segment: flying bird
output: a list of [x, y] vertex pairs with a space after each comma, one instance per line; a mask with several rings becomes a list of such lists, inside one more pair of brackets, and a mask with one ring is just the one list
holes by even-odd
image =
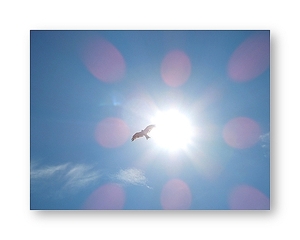
[[131, 141], [133, 141], [137, 138], [139, 138], [145, 136], [147, 140], [150, 138], [147, 134], [156, 126], [154, 125], [150, 125], [148, 126], [143, 130], [142, 130], [139, 132], [135, 133], [132, 137]]

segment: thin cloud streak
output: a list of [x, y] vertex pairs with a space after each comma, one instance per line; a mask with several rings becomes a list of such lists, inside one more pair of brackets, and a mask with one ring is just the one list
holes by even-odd
[[147, 185], [147, 179], [144, 174], [144, 172], [138, 169], [134, 168], [130, 168], [123, 170], [122, 168], [117, 174], [113, 175], [113, 179], [117, 180], [125, 184], [145, 186], [149, 188], [152, 188]]
[[264, 157], [269, 158], [270, 156], [270, 132], [263, 134], [259, 137], [261, 146], [264, 152]]
[[32, 179], [46, 178], [50, 178], [51, 177], [57, 173], [62, 171], [66, 169], [69, 164], [70, 163], [68, 163], [64, 164], [55, 166], [47, 166], [43, 168], [37, 169], [32, 169], [30, 175]]
[[259, 136], [261, 137], [259, 137], [262, 143], [262, 147], [269, 147], [270, 143], [270, 133], [266, 133], [261, 135]]
[[[47, 189], [47, 184], [50, 184], [50, 182], [54, 182], [60, 186], [58, 191], [64, 191], [76, 193], [81, 189], [90, 185], [96, 182], [102, 175], [99, 169], [95, 170], [93, 166], [88, 165], [84, 164], [76, 164], [66, 163], [61, 165], [42, 167], [44, 168], [35, 168], [31, 169], [31, 174], [32, 184], [33, 188], [37, 183], [42, 183], [45, 185], [44, 188]], [[47, 179], [47, 181], [44, 180]]]
[[66, 188], [74, 189], [82, 188], [94, 182], [99, 179], [101, 175], [99, 171], [93, 170], [93, 167], [82, 164], [78, 164], [74, 166], [66, 173], [65, 178], [66, 176], [66, 182], [64, 186]]

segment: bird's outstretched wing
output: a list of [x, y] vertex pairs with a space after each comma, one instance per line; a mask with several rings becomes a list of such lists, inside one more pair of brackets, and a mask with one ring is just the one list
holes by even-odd
[[154, 125], [150, 125], [148, 126], [143, 130], [145, 134], [147, 134], [156, 126]]
[[134, 134], [132, 137], [131, 141], [133, 141], [137, 138], [139, 138], [145, 136], [147, 140], [149, 138], [150, 138], [147, 134], [156, 126], [154, 125], [150, 125], [148, 126], [143, 130]]
[[138, 133], [135, 133], [132, 137], [131, 141], [133, 141], [137, 138], [143, 137], [145, 135], [141, 132], [136, 132]]

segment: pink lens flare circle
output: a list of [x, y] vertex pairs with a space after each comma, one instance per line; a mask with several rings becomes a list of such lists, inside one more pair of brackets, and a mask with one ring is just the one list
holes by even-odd
[[190, 75], [191, 71], [191, 63], [189, 58], [183, 51], [177, 50], [173, 50], [166, 55], [162, 62], [161, 67], [161, 73], [163, 81], [168, 85], [172, 87], [177, 87], [185, 83], [188, 79]]
[[257, 34], [250, 37], [243, 42], [233, 53], [229, 61], [228, 66], [228, 74], [231, 79], [236, 82], [244, 82], [248, 81], [257, 77], [261, 74], [269, 67], [270, 63], [270, 41], [269, 34], [264, 33], [260, 34]]
[[125, 61], [122, 55], [118, 49], [114, 45], [108, 41], [102, 38], [96, 38], [87, 42], [82, 55], [84, 63], [88, 70], [92, 74], [98, 79], [104, 82], [109, 83], [115, 82], [120, 80], [125, 76], [126, 66]]
[[229, 201], [229, 205], [230, 209], [237, 210], [269, 210], [270, 208], [270, 200], [267, 196], [257, 189], [251, 186], [245, 185], [240, 185], [236, 187], [230, 192]]
[[102, 146], [108, 148], [114, 148], [118, 147], [122, 145], [128, 140], [130, 133], [129, 127], [127, 125], [122, 119], [110, 117], [106, 118], [97, 124], [95, 132], [95, 138], [98, 143]]
[[168, 210], [185, 210], [190, 208], [192, 197], [189, 186], [183, 181], [179, 179], [172, 179], [167, 182], [164, 186], [161, 193], [161, 205], [163, 209]]
[[226, 124], [223, 130], [223, 137], [225, 141], [229, 146], [240, 149], [243, 149], [251, 147], [256, 144], [259, 139], [261, 132], [260, 128], [258, 123], [251, 119], [246, 117], [239, 117], [231, 120]]
[[94, 191], [86, 200], [83, 206], [83, 209], [90, 210], [119, 210], [123, 209], [125, 202], [125, 192], [123, 188], [119, 185], [115, 183], [110, 183], [103, 185]]

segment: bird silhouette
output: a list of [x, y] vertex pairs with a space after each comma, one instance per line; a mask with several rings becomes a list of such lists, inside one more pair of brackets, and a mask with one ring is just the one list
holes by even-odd
[[145, 136], [147, 140], [151, 137], [147, 135], [155, 126], [156, 125], [150, 125], [148, 126], [143, 130], [139, 131], [141, 132], [136, 132], [132, 137], [131, 141], [133, 141], [138, 138]]

